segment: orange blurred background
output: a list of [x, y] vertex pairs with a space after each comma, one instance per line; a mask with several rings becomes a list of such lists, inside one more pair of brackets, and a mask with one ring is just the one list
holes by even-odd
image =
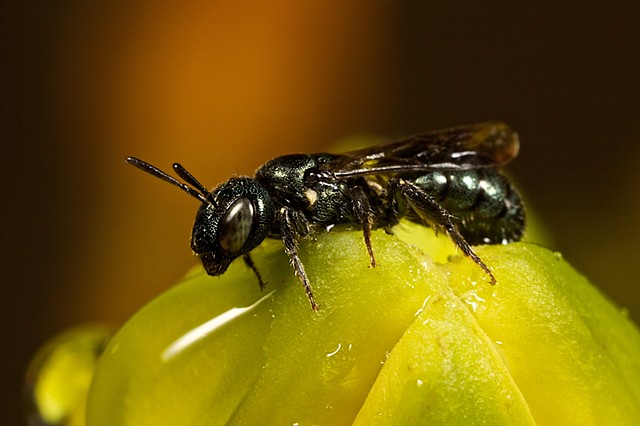
[[20, 383], [29, 358], [48, 337], [74, 324], [96, 321], [123, 322], [150, 299], [170, 286], [196, 263], [189, 250], [190, 227], [198, 204], [185, 194], [126, 165], [123, 158], [132, 154], [170, 171], [171, 162], [179, 161], [211, 188], [234, 174], [250, 174], [268, 159], [285, 153], [323, 151], [343, 137], [360, 133], [395, 136], [490, 119], [504, 119], [521, 133], [521, 156], [509, 167], [553, 236], [555, 248], [636, 319], [640, 318], [640, 292], [635, 265], [638, 260], [640, 190], [640, 2], [565, 2], [543, 6], [537, 2], [324, 1], [310, 2], [278, 0], [269, 2], [28, 2], [2, 6], [2, 122], [3, 276], [1, 292], [2, 397], [9, 425], [19, 421]]

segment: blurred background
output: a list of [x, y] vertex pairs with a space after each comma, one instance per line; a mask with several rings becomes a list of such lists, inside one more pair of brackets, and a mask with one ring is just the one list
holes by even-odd
[[179, 161], [211, 188], [234, 174], [250, 174], [265, 161], [283, 153], [325, 151], [341, 138], [356, 134], [398, 136], [489, 119], [503, 119], [519, 131], [522, 144], [519, 158], [508, 168], [553, 237], [553, 246], [637, 321], [640, 317], [640, 290], [635, 266], [640, 262], [638, 210], [640, 206], [640, 3], [633, 1], [556, 2], [543, 5], [538, 2], [337, 1], [301, 2], [290, 0], [231, 2], [85, 2], [65, 0], [53, 2], [13, 2], [0, 6], [2, 25], [1, 141], [2, 147], [2, 283], [0, 287], [1, 357], [3, 424], [19, 424], [21, 381], [29, 358], [50, 336], [72, 325], [94, 321], [122, 323], [145, 303], [177, 281], [196, 261], [189, 251], [189, 236], [197, 203], [183, 193], [124, 164], [124, 157], [132, 154], [170, 171], [170, 163]]

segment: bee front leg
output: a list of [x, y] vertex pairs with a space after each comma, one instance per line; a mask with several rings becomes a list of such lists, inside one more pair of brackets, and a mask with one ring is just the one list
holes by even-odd
[[457, 229], [452, 220], [454, 217], [426, 192], [411, 182], [400, 178], [394, 178], [389, 181], [387, 189], [388, 193], [388, 201], [391, 217], [395, 219], [399, 218], [398, 199], [398, 195], [402, 195], [412, 209], [418, 214], [425, 224], [432, 224], [444, 230], [462, 252], [482, 268], [490, 278], [491, 284], [495, 284], [496, 280], [493, 274], [486, 264], [479, 257]]
[[371, 231], [374, 221], [374, 217], [370, 200], [364, 189], [360, 186], [355, 186], [350, 189], [353, 208], [354, 213], [358, 222], [362, 225], [364, 240], [370, 260], [371, 267], [375, 267], [377, 265], [372, 248], [370, 239], [371, 235]]
[[277, 220], [282, 239], [284, 245], [285, 253], [289, 256], [291, 264], [295, 273], [300, 280], [307, 295], [313, 311], [318, 311], [318, 306], [316, 302], [311, 288], [310, 283], [298, 253], [298, 249], [297, 238], [308, 233], [308, 224], [306, 218], [296, 211], [288, 207], [282, 207], [277, 214]]
[[264, 290], [266, 286], [266, 284], [263, 280], [251, 257], [250, 257], [249, 253], [247, 253], [243, 255], [243, 259], [247, 267], [251, 269], [255, 275], [257, 279], [259, 284], [260, 290]]

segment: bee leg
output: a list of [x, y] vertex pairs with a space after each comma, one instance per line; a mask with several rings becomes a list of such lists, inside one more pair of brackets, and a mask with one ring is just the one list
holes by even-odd
[[284, 245], [285, 253], [289, 256], [291, 264], [295, 273], [300, 280], [307, 295], [313, 311], [318, 311], [318, 306], [316, 302], [306, 273], [304, 267], [298, 254], [298, 250], [297, 237], [308, 234], [308, 225], [306, 219], [295, 211], [287, 207], [282, 207], [277, 214], [277, 220], [282, 239]]
[[247, 253], [243, 255], [243, 259], [248, 268], [249, 268], [253, 271], [257, 278], [259, 284], [260, 290], [264, 290], [266, 286], [266, 284], [263, 280], [252, 259], [249, 254], [250, 253]]
[[358, 186], [351, 187], [351, 196], [353, 205], [353, 209], [357, 220], [361, 225], [363, 230], [364, 241], [369, 255], [371, 268], [377, 265], [372, 248], [370, 239], [372, 226], [374, 221], [374, 216], [371, 207], [370, 200], [362, 187]]
[[451, 220], [456, 218], [452, 215], [437, 202], [426, 192], [412, 183], [401, 178], [399, 179], [390, 179], [388, 186], [388, 192], [390, 208], [394, 210], [390, 213], [397, 216], [397, 198], [398, 194], [402, 195], [409, 205], [420, 217], [427, 224], [434, 224], [438, 227], [442, 228], [462, 252], [480, 266], [490, 278], [491, 284], [495, 284], [496, 280], [493, 274], [488, 267], [473, 250], [464, 238], [459, 232]]
[[[398, 224], [402, 216], [404, 216], [406, 209], [407, 200], [404, 196], [400, 197], [401, 193], [399, 183], [399, 179], [396, 178], [389, 180], [387, 188], [387, 228], [389, 229], [388, 234], [393, 234], [392, 228]], [[401, 209], [400, 203], [402, 203], [402, 207]]]

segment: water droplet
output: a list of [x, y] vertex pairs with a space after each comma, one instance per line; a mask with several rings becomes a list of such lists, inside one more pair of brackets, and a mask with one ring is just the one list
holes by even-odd
[[337, 348], [331, 352], [327, 353], [326, 356], [328, 358], [329, 358], [335, 355], [340, 351], [342, 346], [341, 343], [338, 343]]
[[471, 306], [473, 312], [478, 312], [478, 310], [484, 308], [483, 302], [486, 300], [478, 296], [475, 290], [471, 290], [462, 295], [462, 299], [467, 305]]
[[427, 303], [428, 303], [431, 296], [432, 295], [428, 295], [423, 302], [421, 306], [416, 312], [416, 313], [413, 315], [417, 317], [418, 316], [423, 312], [426, 307]]
[[115, 344], [114, 345], [111, 349], [111, 354], [112, 354], [116, 353], [119, 349], [119, 343]]

